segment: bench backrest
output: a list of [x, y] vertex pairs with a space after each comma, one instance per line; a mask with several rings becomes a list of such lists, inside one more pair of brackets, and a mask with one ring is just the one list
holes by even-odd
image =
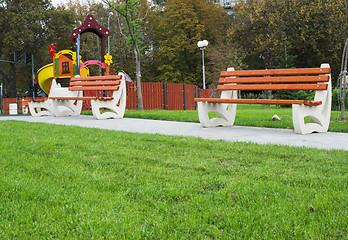
[[322, 67], [320, 68], [312, 68], [290, 69], [257, 70], [235, 71], [225, 71], [221, 72], [219, 81], [218, 90], [247, 90], [251, 91], [274, 90], [328, 90], [328, 87], [330, 79], [331, 68], [327, 67]]
[[91, 97], [93, 96], [96, 97], [110, 97], [112, 96], [122, 87], [121, 84], [126, 84], [121, 82], [122, 78], [124, 81], [124, 76], [120, 74], [118, 75], [97, 76], [83, 77], [74, 77], [70, 78], [69, 91], [83, 91], [83, 94], [86, 98], [87, 96]]
[[72, 91], [116, 91], [119, 89], [119, 85], [121, 84], [122, 75], [109, 75], [107, 76], [102, 76], [80, 77], [73, 77], [70, 79], [70, 83], [69, 90]]

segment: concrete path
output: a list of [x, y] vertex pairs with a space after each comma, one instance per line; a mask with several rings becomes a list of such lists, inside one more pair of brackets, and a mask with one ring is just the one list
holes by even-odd
[[262, 144], [268, 144], [285, 145], [303, 147], [310, 147], [322, 149], [342, 149], [348, 151], [348, 133], [335, 133], [331, 132], [325, 133], [317, 133], [306, 135], [299, 135], [294, 133], [293, 130], [252, 127], [235, 126], [229, 127], [207, 128], [202, 128], [199, 123], [192, 123], [152, 120], [127, 118], [121, 119], [95, 120], [92, 116], [60, 117], [53, 117], [49, 116], [41, 117], [33, 117], [30, 115], [7, 115], [0, 116], [0, 120], [15, 120], [31, 122], [37, 122], [64, 125], [70, 125], [113, 130], [131, 132], [169, 135], [198, 137], [206, 139], [219, 140], [247, 142], [252, 142]]

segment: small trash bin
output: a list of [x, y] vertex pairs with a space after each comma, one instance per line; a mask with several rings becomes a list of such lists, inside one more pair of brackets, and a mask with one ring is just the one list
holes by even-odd
[[22, 109], [22, 114], [28, 114], [28, 108], [25, 106], [23, 106]]
[[22, 114], [28, 114], [29, 110], [28, 112], [29, 105], [28, 107], [28, 101], [23, 99], [22, 100]]
[[18, 113], [17, 104], [9, 104], [9, 114], [12, 115], [17, 115]]

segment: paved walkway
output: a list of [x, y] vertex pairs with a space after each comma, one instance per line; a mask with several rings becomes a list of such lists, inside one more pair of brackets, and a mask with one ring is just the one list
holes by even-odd
[[247, 142], [251, 142], [263, 144], [274, 144], [304, 147], [310, 147], [322, 149], [342, 149], [348, 151], [348, 133], [317, 133], [306, 135], [299, 135], [294, 133], [293, 130], [252, 127], [235, 126], [229, 127], [207, 128], [202, 128], [199, 123], [192, 123], [152, 120], [127, 118], [121, 119], [95, 120], [92, 116], [60, 117], [53, 117], [49, 116], [41, 117], [33, 117], [30, 115], [7, 115], [0, 116], [0, 120], [15, 120], [31, 122], [38, 122], [63, 125], [70, 125], [113, 130], [131, 132], [158, 134], [199, 137], [206, 139], [219, 140]]

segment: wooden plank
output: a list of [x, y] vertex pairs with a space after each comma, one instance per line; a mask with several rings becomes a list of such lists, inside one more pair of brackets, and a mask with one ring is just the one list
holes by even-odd
[[117, 80], [119, 81], [101, 81], [79, 82], [75, 81], [77, 82], [72, 82], [71, 81], [70, 86], [95, 86], [112, 85], [120, 85], [121, 81]]
[[197, 102], [201, 102], [222, 103], [226, 103], [247, 104], [253, 104], [274, 105], [286, 105], [299, 104], [303, 104], [309, 106], [317, 106], [322, 104], [322, 101], [318, 101], [298, 100], [292, 100], [272, 99], [230, 99], [210, 98], [195, 98], [196, 103]]
[[72, 91], [116, 91], [120, 88], [117, 86], [85, 86], [83, 87], [69, 87], [69, 90]]
[[253, 91], [272, 90], [295, 90], [293, 91], [300, 90], [327, 90], [328, 85], [326, 84], [254, 84], [250, 85], [218, 85], [217, 90], [246, 90]]
[[187, 84], [186, 87], [186, 110], [195, 110], [195, 104], [194, 100], [195, 96], [195, 85], [189, 84]]
[[122, 75], [108, 75], [106, 76], [97, 76], [81, 77], [72, 77], [71, 76], [70, 81], [88, 81], [105, 80], [118, 80], [122, 79]]
[[320, 82], [328, 82], [329, 80], [329, 76], [325, 75], [323, 76], [301, 76], [271, 77], [245, 77], [239, 78], [241, 77], [231, 78], [221, 78], [219, 79], [219, 83], [269, 83], [299, 83]]
[[108, 101], [113, 100], [113, 97], [100, 97], [94, 96], [96, 97], [91, 96], [88, 96], [84, 97], [49, 97], [49, 99], [64, 100], [97, 100]]
[[47, 100], [48, 99], [37, 99], [33, 100], [33, 102], [43, 102]]
[[183, 84], [175, 83], [167, 83], [167, 105], [168, 105], [167, 109], [170, 110], [184, 110], [183, 104], [184, 106], [183, 97]]
[[200, 95], [201, 97], [205, 97], [209, 98], [211, 95], [211, 90], [209, 89], [200, 89]]
[[330, 74], [331, 72], [331, 68], [299, 68], [295, 69], [281, 69], [261, 70], [255, 70], [235, 71], [222, 71], [220, 75], [221, 77], [242, 76], [270, 76], [291, 75], [305, 75], [326, 74]]
[[126, 109], [128, 110], [132, 110], [137, 109], [137, 92], [135, 82], [126, 82], [126, 96], [127, 94], [126, 100], [127, 98]]

